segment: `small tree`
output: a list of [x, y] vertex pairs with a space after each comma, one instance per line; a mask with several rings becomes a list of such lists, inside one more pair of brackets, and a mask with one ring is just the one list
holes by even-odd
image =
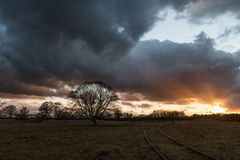
[[7, 102], [1, 99], [0, 100], [0, 108], [4, 106], [6, 103]]
[[9, 105], [5, 107], [4, 107], [2, 111], [3, 111], [3, 113], [7, 114], [9, 118], [12, 118], [14, 114], [15, 115], [17, 111], [17, 109], [15, 105]]
[[67, 115], [68, 119], [80, 119], [85, 118], [82, 114], [79, 108], [80, 107], [77, 107], [73, 106], [75, 107], [65, 108], [66, 112], [67, 110]]
[[0, 100], [0, 119], [2, 116], [4, 104], [5, 106], [7, 104], [7, 102], [1, 99]]
[[114, 118], [118, 120], [122, 118], [123, 114], [122, 111], [118, 108], [116, 108], [116, 110], [115, 108], [113, 112]]
[[79, 108], [80, 111], [82, 115], [86, 118], [90, 120], [95, 124], [93, 125], [97, 125], [96, 120], [103, 117], [104, 113], [110, 108], [113, 107], [113, 102], [117, 101], [118, 100], [118, 96], [116, 95], [114, 90], [108, 85], [100, 81], [86, 81], [82, 83], [75, 89], [68, 94], [68, 98], [69, 98], [74, 101]]
[[59, 102], [54, 102], [56, 103], [52, 103], [53, 117], [57, 119], [59, 119], [63, 118], [63, 105]]
[[134, 118], [133, 115], [133, 113], [131, 112], [125, 112], [127, 113], [123, 113], [123, 117], [126, 119], [130, 120]]
[[17, 114], [17, 117], [21, 118], [19, 119], [22, 120], [26, 120], [28, 117], [28, 115], [30, 111], [27, 107], [23, 106], [19, 111]]
[[51, 115], [53, 111], [53, 104], [55, 103], [51, 102], [45, 102], [40, 106], [39, 111], [39, 116], [43, 119], [47, 119], [51, 118]]

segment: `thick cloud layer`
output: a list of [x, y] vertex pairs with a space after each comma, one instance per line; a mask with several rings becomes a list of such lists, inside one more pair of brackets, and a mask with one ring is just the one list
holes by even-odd
[[239, 92], [240, 86], [238, 83], [240, 72], [239, 67], [240, 63], [239, 54], [232, 54], [220, 51], [214, 49], [214, 43], [212, 39], [207, 38], [205, 34], [202, 33], [196, 37], [195, 43], [190, 43], [180, 44], [169, 41], [160, 42], [156, 40], [140, 42], [125, 59], [123, 59], [119, 65], [116, 79], [117, 83], [121, 85], [119, 88], [123, 88], [127, 91], [141, 93], [144, 95], [143, 99], [159, 100], [166, 101], [175, 101], [187, 98], [196, 98], [203, 102], [210, 103], [218, 99], [223, 99]]
[[140, 0], [121, 1], [115, 0], [105, 0], [101, 1], [93, 0], [85, 0], [81, 1], [75, 0], [70, 1], [62, 0], [41, 0], [36, 1], [26, 0], [21, 1], [15, 0], [5, 1], [7, 0], [0, 0], [0, 23], [7, 27], [7, 31], [8, 37], [14, 48], [21, 51], [26, 57], [29, 54], [37, 54], [43, 53], [51, 47], [56, 45], [62, 41], [68, 41], [81, 40], [89, 48], [97, 54], [114, 54], [112, 55], [124, 54], [132, 45], [136, 43], [143, 34], [150, 29], [154, 22], [158, 19], [157, 14], [159, 10], [168, 4], [168, 0], [152, 0], [148, 1]]
[[[194, 43], [181, 44], [168, 41], [161, 42], [156, 40], [139, 42], [140, 37], [150, 29], [158, 19], [158, 12], [166, 6], [171, 6], [180, 12], [186, 10], [192, 17], [199, 18], [206, 16], [211, 17], [229, 11], [238, 14], [234, 6], [238, 5], [237, 1], [227, 1], [225, 8], [221, 9], [221, 5], [217, 3], [215, 8], [208, 12], [204, 11], [206, 2], [210, 8], [214, 0], [209, 1], [201, 0], [197, 1], [191, 0], [180, 1], [168, 0], [105, 0], [99, 1], [95, 0], [73, 0], [69, 1], [63, 0], [39, 0], [35, 1], [29, 0], [0, 0], [0, 93], [13, 95], [64, 96], [69, 90], [68, 86], [72, 86], [81, 80], [87, 80], [94, 79], [106, 81], [115, 87], [118, 91], [131, 94], [126, 94], [124, 98], [130, 100], [138, 100], [145, 99], [159, 101], [184, 103], [193, 98], [209, 103], [217, 99], [225, 99], [227, 106], [239, 107], [240, 86], [239, 82], [240, 76], [239, 72], [240, 58], [238, 53], [232, 54], [214, 49], [214, 41], [202, 33], [197, 37]], [[146, 108], [149, 106], [141, 106]]]
[[62, 81], [66, 79], [71, 80], [73, 76], [75, 79], [98, 73], [95, 64], [105, 63], [103, 61], [99, 62], [96, 55], [109, 59], [123, 55], [136, 43], [141, 35], [148, 31], [156, 20], [158, 11], [167, 2], [161, 3], [157, 0], [146, 1], [142, 0], [138, 1], [134, 0], [130, 1], [106, 0], [101, 1], [91, 0], [93, 1], [85, 0], [81, 1], [75, 0], [70, 1], [62, 0], [37, 0], [39, 1], [25, 0], [21, 1], [15, 0], [0, 0], [0, 59], [0, 74], [5, 76], [0, 76], [1, 87], [1, 91], [21, 94], [34, 94], [27, 84], [36, 85], [34, 91], [38, 87], [37, 95], [46, 95], [47, 90], [39, 88], [41, 86], [55, 88], [59, 88]]
[[[35, 90], [37, 95], [49, 95], [50, 92], [63, 86], [63, 83], [85, 78], [89, 79], [97, 77], [107, 77], [109, 73], [106, 68], [98, 67], [107, 63], [111, 63], [111, 60], [126, 55], [130, 48], [136, 44], [141, 36], [150, 29], [158, 17], [157, 13], [167, 5], [171, 5], [176, 8], [180, 8], [188, 1], [177, 2], [169, 0], [125, 0], [121, 1], [117, 0], [104, 0], [100, 1], [94, 0], [73, 0], [69, 1], [63, 0], [36, 0], [38, 1], [26, 0], [21, 1], [15, 0], [0, 0], [0, 74], [5, 76], [0, 76], [0, 88], [1, 92], [7, 92], [19, 94], [34, 94]], [[43, 87], [52, 88], [47, 89]]]
[[224, 14], [229, 13], [235, 16], [239, 19], [240, 17], [240, 13], [239, 9], [240, 5], [240, 1], [238, 0], [194, 0], [196, 1], [191, 1], [189, 4], [185, 5], [183, 10], [187, 11], [187, 13], [191, 16], [191, 20], [193, 21], [197, 21], [199, 22], [201, 18], [207, 18], [207, 19], [211, 18], [215, 18]]

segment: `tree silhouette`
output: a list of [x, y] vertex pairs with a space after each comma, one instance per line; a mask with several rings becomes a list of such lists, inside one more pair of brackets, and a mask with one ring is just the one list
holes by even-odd
[[118, 100], [118, 97], [113, 89], [108, 85], [100, 81], [86, 81], [82, 83], [76, 89], [72, 91], [68, 94], [68, 98], [69, 98], [74, 101], [79, 108], [80, 111], [83, 116], [84, 117], [90, 120], [95, 124], [93, 125], [97, 125], [96, 120], [103, 117], [104, 113], [110, 108], [113, 107], [113, 103]]
[[17, 110], [16, 106], [14, 105], [9, 105], [5, 107], [4, 107], [2, 111], [3, 111], [3, 113], [7, 114], [9, 118], [13, 118], [11, 117], [16, 114]]
[[44, 119], [48, 119], [51, 118], [51, 115], [53, 111], [53, 104], [55, 103], [51, 102], [45, 102], [40, 106], [39, 111], [39, 116]]
[[53, 112], [53, 117], [57, 119], [59, 119], [63, 118], [64, 111], [64, 107], [63, 106], [60, 102], [56, 102], [51, 104]]
[[27, 107], [23, 106], [19, 111], [17, 114], [17, 118], [18, 117], [22, 120], [26, 120], [28, 117], [29, 111], [30, 111]]
[[2, 99], [0, 99], [0, 119], [2, 116], [4, 104], [5, 105], [8, 103]]
[[123, 114], [121, 110], [118, 108], [114, 109], [113, 112], [114, 118], [118, 120], [122, 118]]
[[127, 112], [123, 113], [123, 118], [130, 120], [134, 118], [133, 115], [133, 113], [131, 112]]
[[6, 104], [6, 101], [5, 101], [1, 99], [0, 100], [0, 107], [1, 107]]

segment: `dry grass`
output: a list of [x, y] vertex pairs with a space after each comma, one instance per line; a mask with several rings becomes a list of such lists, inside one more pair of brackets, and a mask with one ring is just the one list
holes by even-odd
[[0, 159], [3, 160], [7, 159], [25, 160], [31, 159], [38, 160], [46, 159], [53, 160], [74, 160], [85, 159], [89, 160], [94, 159], [104, 160], [125, 159], [157, 159], [157, 155], [153, 152], [151, 150], [143, 137], [141, 124], [128, 123], [124, 122], [117, 123], [102, 122], [99, 127], [92, 126], [92, 124], [85, 121], [69, 121], [65, 122], [61, 121], [53, 121], [41, 123], [21, 124], [15, 121], [12, 122], [0, 121]]
[[[40, 123], [28, 123], [22, 124], [14, 120], [0, 120], [0, 160], [36, 160], [41, 159], [56, 160], [78, 160], [85, 159], [89, 160], [93, 159], [106, 160], [116, 160], [153, 159], [158, 159], [157, 154], [153, 152], [143, 137], [143, 133], [142, 132], [144, 128], [149, 128], [147, 131], [152, 140], [159, 145], [164, 144], [164, 143], [158, 135], [157, 130], [161, 124], [161, 122], [157, 123], [149, 122], [113, 122], [101, 121], [99, 126], [95, 127], [90, 123], [86, 121], [52, 121]], [[200, 149], [221, 159], [240, 159], [240, 123], [228, 122], [204, 121], [195, 121], [191, 122], [178, 122], [174, 125], [165, 126], [164, 131], [170, 135], [184, 142]], [[168, 148], [168, 152], [177, 157], [179, 152], [166, 146]]]
[[194, 121], [178, 122], [174, 125], [169, 125], [164, 128], [164, 132], [175, 138], [180, 141], [186, 144], [196, 148], [215, 157], [220, 160], [240, 160], [240, 122], [226, 122], [210, 120], [202, 121], [196, 120]]

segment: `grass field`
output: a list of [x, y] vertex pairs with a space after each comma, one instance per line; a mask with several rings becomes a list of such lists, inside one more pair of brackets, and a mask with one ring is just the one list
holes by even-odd
[[[89, 160], [93, 159], [106, 160], [118, 160], [151, 159], [149, 160], [159, 159], [158, 155], [150, 148], [143, 135], [143, 130], [146, 129], [150, 138], [159, 145], [162, 143], [158, 138], [159, 138], [158, 130], [164, 122], [120, 122], [100, 121], [99, 126], [95, 127], [88, 121], [51, 121], [39, 123], [21, 123], [15, 120], [0, 120], [0, 160], [38, 160], [43, 159], [56, 160], [75, 160], [84, 159]], [[240, 159], [240, 123], [234, 122], [202, 121], [181, 121], [174, 124], [170, 124], [164, 127], [163, 131], [181, 141], [195, 147], [216, 157], [223, 160], [230, 159], [235, 160]], [[168, 148], [166, 153], [171, 157], [177, 159], [177, 154], [175, 151]]]
[[179, 141], [183, 142], [186, 144], [196, 148], [202, 151], [215, 157], [220, 160], [240, 160], [240, 122], [234, 122], [212, 121], [205, 121], [193, 121], [179, 122], [175, 125], [171, 125], [167, 126], [163, 129], [165, 133], [175, 138]]

